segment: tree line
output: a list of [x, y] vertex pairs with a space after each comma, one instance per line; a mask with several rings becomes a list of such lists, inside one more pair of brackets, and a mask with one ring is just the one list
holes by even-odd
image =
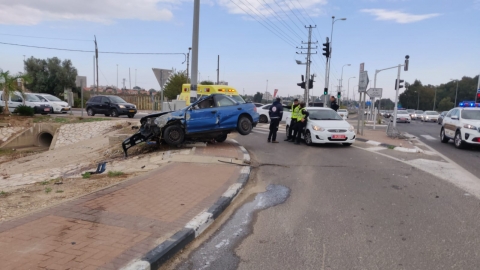
[[[478, 76], [472, 77], [463, 76], [461, 80], [458, 80], [458, 92], [456, 95], [457, 81], [450, 81], [439, 86], [429, 85], [423, 85], [420, 80], [415, 80], [413, 84], [404, 83], [406, 90], [399, 96], [399, 100], [403, 108], [412, 109], [427, 110], [446, 111], [451, 109], [463, 101], [474, 101], [477, 92]], [[457, 94], [456, 105], [455, 102], [455, 97]]]

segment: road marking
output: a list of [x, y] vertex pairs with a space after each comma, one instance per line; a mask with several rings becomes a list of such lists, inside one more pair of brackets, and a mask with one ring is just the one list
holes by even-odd
[[429, 135], [420, 135], [423, 137], [428, 140], [437, 140], [437, 139]]

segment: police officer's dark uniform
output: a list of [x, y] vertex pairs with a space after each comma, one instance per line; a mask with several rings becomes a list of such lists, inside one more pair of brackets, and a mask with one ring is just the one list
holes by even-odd
[[331, 101], [330, 108], [336, 111], [339, 109], [339, 105], [337, 103], [336, 98], [332, 96], [331, 99]]

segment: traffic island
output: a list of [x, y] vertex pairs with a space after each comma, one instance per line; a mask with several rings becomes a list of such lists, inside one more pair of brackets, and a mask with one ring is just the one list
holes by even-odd
[[0, 259], [2, 259], [2, 269], [119, 269], [123, 268], [146, 269], [155, 268], [202, 233], [223, 211], [244, 186], [250, 174], [250, 165], [235, 161], [246, 161], [245, 155], [250, 156], [235, 142], [228, 139], [225, 143], [209, 145], [201, 148], [193, 148], [188, 155], [196, 159], [175, 161], [171, 160], [161, 167], [152, 171], [104, 189], [19, 218], [0, 223]]

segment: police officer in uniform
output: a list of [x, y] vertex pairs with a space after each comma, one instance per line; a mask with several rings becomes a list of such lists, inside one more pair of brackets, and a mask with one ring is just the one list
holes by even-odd
[[330, 99], [330, 105], [331, 109], [334, 109], [332, 110], [337, 111], [339, 109], [339, 105], [338, 105], [335, 97], [333, 96], [331, 96]]
[[269, 114], [271, 122], [269, 127], [270, 131], [268, 137], [268, 142], [277, 143], [279, 142], [276, 140], [278, 128], [283, 115], [283, 107], [281, 103], [281, 99], [280, 98], [276, 98], [276, 99], [271, 106], [269, 110]]
[[305, 127], [307, 123], [307, 118], [309, 115], [308, 111], [306, 111], [305, 106], [306, 106], [305, 102], [301, 102], [299, 106], [299, 109], [297, 117], [297, 121], [295, 125], [293, 138], [295, 144], [300, 144], [301, 136]]
[[291, 116], [291, 121], [289, 127], [290, 127], [289, 130], [287, 137], [288, 138], [284, 140], [293, 142], [294, 140], [293, 133], [295, 125], [297, 121], [297, 118], [299, 110], [300, 109], [298, 99], [294, 99], [294, 101], [291, 108], [292, 115]]

